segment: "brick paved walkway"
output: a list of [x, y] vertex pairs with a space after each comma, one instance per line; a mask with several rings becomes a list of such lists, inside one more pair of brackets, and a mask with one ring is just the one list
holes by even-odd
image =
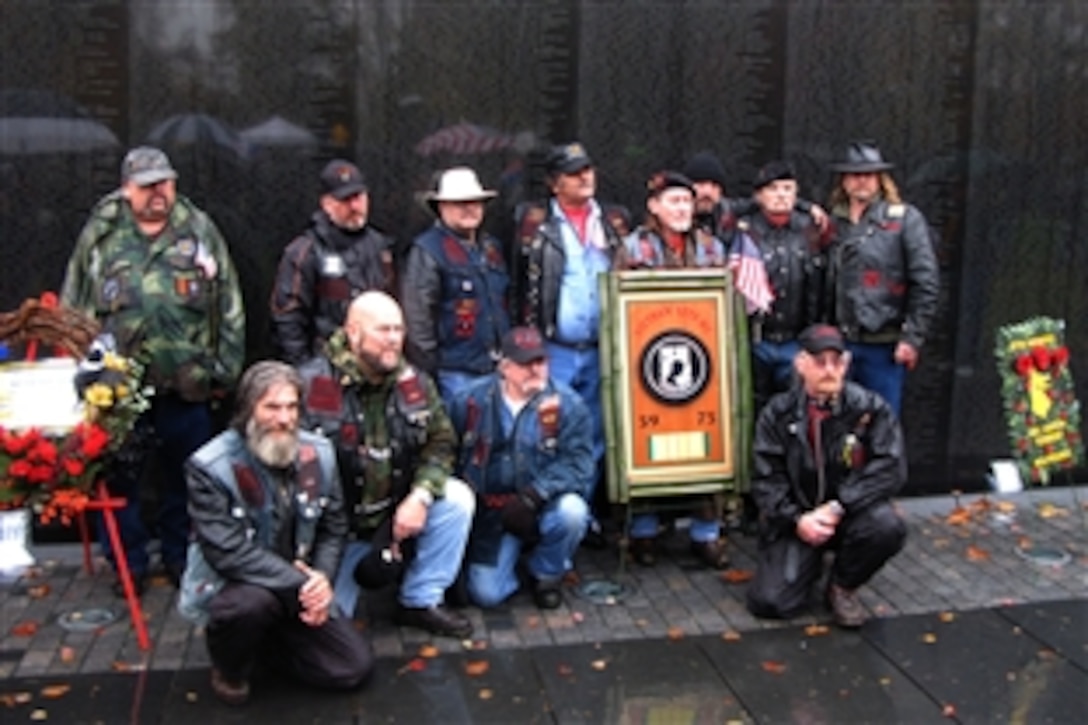
[[[864, 589], [863, 599], [876, 617], [947, 611], [962, 611], [1029, 602], [1088, 598], [1088, 487], [1037, 490], [998, 498], [966, 495], [958, 502], [963, 513], [949, 520], [958, 504], [951, 496], [901, 500], [900, 505], [911, 531], [906, 548]], [[77, 545], [46, 545], [34, 549], [40, 563], [37, 576], [0, 584], [0, 678], [104, 672], [130, 669], [171, 670], [207, 667], [208, 662], [202, 632], [180, 617], [174, 607], [174, 590], [164, 579], [153, 581], [142, 599], [153, 646], [150, 653], [140, 653], [128, 622], [126, 607], [111, 592], [112, 575], [100, 561], [96, 575], [88, 576], [82, 570]], [[727, 583], [720, 574], [699, 568], [687, 554], [682, 533], [665, 541], [666, 554], [655, 568], [629, 567], [619, 576], [616, 551], [580, 551], [577, 568], [583, 581], [611, 577], [631, 592], [616, 604], [596, 604], [567, 589], [565, 605], [553, 612], [540, 612], [526, 594], [517, 595], [508, 605], [494, 611], [466, 610], [476, 628], [476, 645], [496, 649], [534, 648], [560, 644], [605, 642], [774, 628], [784, 624], [754, 619], [744, 608], [744, 583]], [[377, 656], [400, 657], [413, 654], [432, 638], [424, 632], [396, 627], [390, 623], [391, 595], [370, 598], [372, 640]], [[58, 618], [84, 608], [106, 608], [117, 614], [117, 621], [95, 631], [70, 633], [58, 625]], [[1028, 546], [1059, 548], [1070, 554], [1070, 562], [1059, 568], [1027, 561], [1017, 549]], [[731, 537], [734, 569], [751, 571], [755, 541], [735, 533]], [[455, 640], [434, 640], [440, 652], [457, 652], [466, 645]], [[825, 622], [828, 615], [820, 611], [792, 623]], [[36, 625], [35, 633], [27, 633], [26, 623]]]

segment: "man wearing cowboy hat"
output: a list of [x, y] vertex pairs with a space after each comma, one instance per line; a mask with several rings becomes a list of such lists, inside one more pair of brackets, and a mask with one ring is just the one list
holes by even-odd
[[918, 209], [903, 202], [889, 172], [894, 166], [884, 160], [878, 147], [872, 141], [854, 141], [848, 145], [843, 160], [831, 165], [831, 170], [839, 174], [830, 202], [836, 232], [830, 252], [828, 301], [830, 318], [843, 331], [853, 357], [851, 379], [883, 396], [898, 415], [906, 372], [916, 367], [920, 350], [930, 331], [938, 300], [939, 272], [926, 220]]
[[434, 225], [414, 240], [405, 265], [402, 290], [407, 331], [407, 348], [409, 359], [437, 379], [442, 396], [447, 401], [471, 380], [492, 373], [498, 358], [502, 337], [509, 327], [507, 304], [508, 273], [498, 240], [481, 231], [485, 202], [496, 196], [496, 191], [483, 189], [475, 171], [466, 167], [456, 167], [438, 173], [434, 189], [421, 196], [437, 217]]

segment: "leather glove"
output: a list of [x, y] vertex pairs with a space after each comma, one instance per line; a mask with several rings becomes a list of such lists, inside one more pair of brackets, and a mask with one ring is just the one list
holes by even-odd
[[533, 488], [525, 488], [503, 506], [501, 510], [501, 521], [504, 529], [519, 538], [525, 543], [529, 545], [535, 544], [539, 539], [538, 517], [543, 501]]

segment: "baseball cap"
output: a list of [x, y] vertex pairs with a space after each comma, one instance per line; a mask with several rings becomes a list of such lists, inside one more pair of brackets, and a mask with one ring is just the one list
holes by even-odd
[[177, 179], [177, 174], [166, 154], [160, 149], [147, 146], [132, 148], [123, 159], [121, 167], [121, 183], [131, 182], [138, 186], [148, 186], [164, 180]]
[[594, 165], [592, 160], [581, 143], [574, 142], [553, 147], [546, 160], [546, 169], [549, 174], [572, 174]]
[[342, 159], [335, 159], [326, 164], [320, 176], [323, 193], [331, 195], [338, 200], [342, 201], [356, 194], [367, 191], [367, 187], [365, 179], [359, 168], [350, 162]]
[[822, 324], [808, 326], [800, 335], [798, 341], [803, 350], [811, 354], [817, 354], [824, 351], [831, 350], [841, 353], [845, 351], [845, 343], [841, 332], [834, 326]]
[[547, 358], [547, 351], [542, 337], [536, 328], [522, 326], [513, 328], [503, 336], [501, 350], [503, 357], [521, 365], [525, 365], [537, 360]]

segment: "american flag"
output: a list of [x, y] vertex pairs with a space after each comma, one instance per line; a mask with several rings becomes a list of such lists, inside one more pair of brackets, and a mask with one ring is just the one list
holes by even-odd
[[728, 266], [733, 273], [735, 289], [744, 297], [748, 315], [768, 311], [775, 299], [759, 249], [750, 237], [742, 232], [737, 232], [729, 256]]

